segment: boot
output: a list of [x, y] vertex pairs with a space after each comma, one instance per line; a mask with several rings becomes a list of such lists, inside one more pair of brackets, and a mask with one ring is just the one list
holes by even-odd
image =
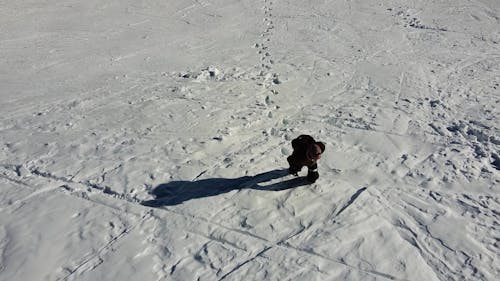
[[313, 171], [309, 170], [307, 176], [307, 181], [311, 183], [314, 183], [319, 177], [319, 173], [317, 171]]

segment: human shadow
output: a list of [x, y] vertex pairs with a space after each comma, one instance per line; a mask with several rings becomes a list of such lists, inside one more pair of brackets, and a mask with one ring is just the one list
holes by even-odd
[[254, 176], [245, 176], [238, 178], [231, 179], [223, 178], [213, 178], [194, 181], [174, 181], [167, 183], [161, 184], [154, 188], [151, 192], [155, 199], [143, 201], [141, 205], [152, 207], [157, 207], [177, 205], [189, 200], [199, 198], [214, 196], [234, 190], [249, 189], [275, 191], [290, 189], [309, 184], [304, 177], [295, 177], [285, 181], [271, 182], [266, 185], [268, 182], [288, 175], [287, 169], [278, 169], [259, 174]]

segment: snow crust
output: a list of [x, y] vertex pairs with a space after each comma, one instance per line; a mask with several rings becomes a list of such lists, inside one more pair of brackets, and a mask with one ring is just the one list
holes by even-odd
[[[7, 0], [0, 3], [0, 280], [450, 280], [498, 280], [499, 273], [500, 184], [500, 2], [495, 0], [413, 1], [193, 0], [19, 1]], [[326, 150], [319, 164], [320, 179], [313, 185], [287, 174], [286, 157], [292, 152], [290, 141], [302, 133], [326, 143]]]

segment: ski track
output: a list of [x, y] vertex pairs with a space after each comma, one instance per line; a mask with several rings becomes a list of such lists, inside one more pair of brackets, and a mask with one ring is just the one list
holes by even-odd
[[[419, 253], [424, 259], [435, 274], [438, 279], [446, 278], [457, 279], [464, 275], [462, 271], [450, 264], [450, 262], [462, 264], [459, 255], [468, 255], [462, 251], [450, 247], [440, 238], [433, 235], [430, 231], [427, 225], [408, 212], [408, 207], [414, 208], [421, 212], [426, 212], [418, 207], [408, 202], [404, 201], [407, 205], [405, 205], [398, 201], [389, 200], [392, 196], [385, 195], [376, 189], [369, 189], [369, 193], [380, 203], [392, 213], [383, 215], [388, 221], [392, 221], [402, 238], [417, 249]], [[477, 273], [479, 278], [484, 278], [476, 267], [470, 263], [466, 262], [463, 266], [472, 272]], [[424, 196], [435, 198], [432, 192]], [[438, 249], [445, 252], [440, 254]], [[446, 211], [441, 211], [444, 213], [438, 215], [446, 214]]]
[[104, 256], [108, 254], [114, 244], [123, 239], [140, 224], [149, 218], [149, 214], [143, 216], [138, 223], [129, 228], [126, 228], [118, 235], [114, 237], [107, 243], [96, 251], [96, 253], [82, 259], [82, 261], [77, 264], [77, 266], [73, 268], [69, 274], [57, 280], [67, 280], [74, 275], [80, 276], [84, 274], [88, 271], [91, 271], [95, 269], [99, 266], [104, 263]]

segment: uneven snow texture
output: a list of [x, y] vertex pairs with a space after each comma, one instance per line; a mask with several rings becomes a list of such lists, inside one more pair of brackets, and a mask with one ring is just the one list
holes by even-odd
[[[0, 280], [456, 280], [496, 280], [500, 274], [500, 173], [500, 2], [496, 0], [391, 1], [297, 0], [157, 0], [21, 1], [7, 0], [0, 3]], [[308, 186], [303, 179], [287, 175], [286, 157], [291, 153], [290, 141], [302, 133], [328, 144], [319, 165], [320, 179]]]

